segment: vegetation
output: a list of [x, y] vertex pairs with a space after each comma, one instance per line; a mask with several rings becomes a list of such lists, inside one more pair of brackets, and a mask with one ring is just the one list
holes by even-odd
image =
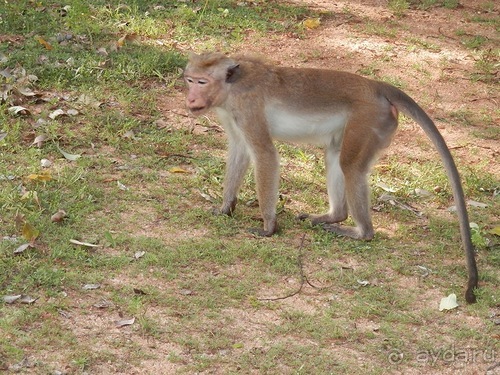
[[[337, 16], [281, 1], [195, 1], [25, 0], [1, 2], [0, 14], [0, 370], [24, 373], [213, 373], [361, 374], [404, 373], [407, 369], [422, 368], [436, 373], [451, 366], [490, 366], [498, 355], [498, 268], [498, 176], [485, 169], [488, 159], [468, 163], [463, 154], [457, 155], [467, 197], [475, 203], [470, 210], [481, 276], [478, 304], [465, 307], [462, 295], [466, 274], [455, 216], [445, 210], [452, 205], [448, 182], [438, 159], [426, 152], [430, 146], [415, 142], [424, 151], [420, 157], [391, 154], [375, 167], [372, 180], [377, 237], [368, 243], [338, 238], [294, 219], [300, 211], [317, 212], [327, 209], [322, 152], [315, 148], [279, 144], [283, 167], [280, 203], [280, 234], [271, 238], [254, 238], [245, 228], [259, 226], [253, 181], [250, 174], [240, 195], [241, 203], [234, 217], [214, 217], [209, 208], [220, 203], [226, 141], [213, 118], [189, 119], [182, 110], [182, 71], [188, 50], [218, 49], [229, 53], [249, 43], [262, 44], [285, 35], [298, 40], [311, 32], [304, 20], [319, 19], [326, 24]], [[472, 38], [457, 28], [457, 48], [465, 48], [479, 58], [467, 78], [473, 84], [493, 91], [498, 57], [489, 39], [479, 36]], [[479, 142], [498, 139], [497, 113], [468, 109], [447, 112], [442, 121], [466, 130]], [[353, 29], [372, 37], [397, 39], [403, 18], [385, 30], [375, 21], [360, 30], [353, 21]], [[400, 39], [408, 51], [440, 52], [439, 40], [432, 43], [411, 35]], [[375, 60], [359, 72], [406, 87], [405, 77], [385, 75]], [[438, 311], [439, 300], [451, 293], [457, 293], [460, 307], [447, 313]], [[390, 1], [389, 9], [402, 15], [413, 11], [414, 2]], [[414, 73], [431, 81], [431, 67], [413, 64]], [[454, 9], [449, 1], [431, 4]], [[320, 46], [311, 56], [322, 59]], [[431, 12], [429, 1], [418, 3]], [[453, 364], [444, 354], [455, 353]]]

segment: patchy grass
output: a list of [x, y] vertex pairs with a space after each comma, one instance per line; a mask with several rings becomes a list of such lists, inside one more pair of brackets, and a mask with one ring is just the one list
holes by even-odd
[[[252, 175], [247, 176], [235, 217], [213, 217], [209, 208], [220, 203], [226, 141], [213, 118], [189, 119], [183, 110], [180, 75], [189, 49], [233, 51], [250, 42], [265, 47], [270, 39], [300, 40], [309, 34], [300, 21], [328, 14], [282, 2], [203, 1], [199, 2], [94, 1], [68, 0], [64, 4], [54, 1], [4, 2], [0, 24], [0, 370], [24, 373], [211, 373], [368, 374], [425, 372], [444, 373], [450, 369], [489, 368], [498, 357], [498, 238], [489, 231], [498, 224], [498, 177], [484, 153], [498, 136], [497, 113], [468, 105], [440, 113], [439, 123], [449, 136], [461, 131], [465, 140], [452, 141], [468, 198], [487, 207], [470, 206], [481, 279], [477, 305], [465, 306], [462, 295], [466, 274], [455, 215], [446, 210], [452, 203], [448, 180], [431, 146], [414, 134], [408, 121], [402, 121], [401, 137], [411, 137], [411, 143], [382, 158], [371, 176], [376, 238], [368, 243], [339, 238], [294, 217], [301, 212], [320, 212], [327, 209], [322, 152], [315, 148], [278, 144], [283, 161], [279, 208], [280, 233], [272, 238], [254, 238], [245, 228], [261, 226]], [[479, 58], [464, 79], [479, 92], [492, 92], [495, 84], [495, 53], [487, 38], [467, 47], [458, 40], [456, 45]], [[412, 90], [411, 74], [422, 76], [426, 84], [439, 74], [426, 60], [412, 63], [407, 75], [385, 73], [395, 59], [383, 57], [384, 62], [363, 60], [359, 72]], [[401, 13], [397, 23], [345, 24], [363, 37], [394, 38], [411, 10], [414, 2], [392, 1], [390, 11]], [[444, 47], [414, 36], [399, 39], [405, 51], [439, 53]], [[451, 293], [457, 293], [461, 307], [446, 314], [437, 310], [439, 299]], [[302, 52], [309, 64], [325, 57], [319, 43]], [[341, 9], [359, 19], [366, 16], [347, 4]], [[118, 328], [115, 322], [135, 318], [133, 324]], [[395, 55], [398, 50], [386, 46], [381, 56]], [[60, 209], [67, 213], [61, 220], [51, 219]], [[12, 303], [2, 297], [23, 295]], [[287, 53], [282, 52], [283, 63], [289, 62]]]

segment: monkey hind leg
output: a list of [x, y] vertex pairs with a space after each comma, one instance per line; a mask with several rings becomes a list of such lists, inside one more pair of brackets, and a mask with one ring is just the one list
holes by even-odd
[[[369, 132], [366, 137], [360, 137], [353, 132], [346, 131], [343, 142], [343, 148], [341, 152], [339, 163], [343, 173], [345, 198], [350, 216], [354, 219], [355, 226], [342, 226], [337, 224], [326, 226], [325, 229], [337, 234], [355, 239], [364, 240], [371, 240], [374, 236], [374, 232], [371, 215], [370, 192], [368, 181], [368, 176], [372, 165], [375, 161], [379, 152], [388, 145], [386, 137], [380, 137], [376, 131]], [[395, 122], [390, 124], [389, 134], [395, 129]]]
[[330, 212], [323, 214], [312, 214], [302, 213], [297, 216], [297, 220], [304, 220], [309, 219], [313, 225], [328, 224], [332, 224], [341, 222], [347, 219], [347, 211], [338, 214], [335, 212]]
[[324, 226], [325, 230], [344, 236], [360, 240], [371, 240], [374, 236], [374, 231], [370, 211], [369, 188], [366, 179], [366, 174], [357, 174], [353, 176], [346, 175], [346, 195], [349, 211], [356, 225], [357, 226], [348, 226], [336, 224], [326, 225]]
[[324, 225], [324, 229], [329, 232], [331, 232], [341, 236], [352, 238], [358, 240], [364, 240], [369, 241], [373, 239], [374, 235], [373, 229], [371, 230], [364, 230], [359, 227], [347, 226], [336, 224], [328, 224]]
[[336, 149], [335, 145], [332, 140], [332, 145], [325, 151], [326, 178], [326, 182], [329, 201], [329, 210], [327, 213], [315, 215], [301, 214], [297, 218], [301, 220], [310, 219], [313, 225], [324, 224], [332, 224], [341, 222], [347, 219], [348, 213], [345, 189], [345, 180], [343, 172], [340, 166], [340, 150]]

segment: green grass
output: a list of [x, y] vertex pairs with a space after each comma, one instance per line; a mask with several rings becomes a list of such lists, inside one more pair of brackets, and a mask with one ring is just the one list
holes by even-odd
[[[418, 352], [446, 350], [453, 341], [456, 347], [498, 351], [492, 317], [498, 302], [498, 239], [488, 232], [498, 221], [498, 177], [485, 171], [489, 158], [469, 164], [460, 149], [456, 154], [467, 198], [488, 204], [486, 208], [470, 208], [469, 215], [478, 226], [476, 238], [481, 281], [478, 304], [466, 307], [462, 295], [466, 274], [455, 215], [445, 211], [452, 203], [448, 180], [434, 151], [418, 138], [414, 143], [422, 152], [383, 157], [371, 176], [374, 221], [378, 231], [373, 242], [361, 242], [340, 238], [294, 218], [301, 212], [320, 212], [327, 209], [322, 152], [318, 148], [277, 144], [283, 161], [279, 208], [280, 232], [271, 238], [255, 238], [246, 228], [261, 226], [252, 175], [246, 177], [235, 217], [213, 216], [209, 209], [220, 203], [226, 142], [214, 126], [213, 117], [192, 121], [163, 108], [164, 103], [176, 103], [184, 84], [180, 78], [188, 50], [218, 49], [227, 52], [242, 49], [247, 42], [264, 44], [270, 38], [311, 38], [300, 24], [306, 17], [321, 17], [325, 14], [283, 2], [197, 1], [193, 2], [97, 1], [4, 1], [0, 21], [0, 245], [0, 297], [22, 294], [37, 299], [32, 304], [0, 302], [0, 370], [40, 373], [154, 373], [159, 363], [177, 372], [320, 374], [379, 374], [391, 372], [419, 371]], [[476, 156], [485, 152], [481, 142], [497, 138], [496, 114], [469, 104], [447, 112], [441, 122], [467, 132], [478, 141], [467, 151]], [[487, 41], [473, 46], [457, 45], [479, 55], [470, 84], [491, 90], [494, 83], [495, 54]], [[414, 2], [390, 2], [402, 15], [396, 24], [347, 25], [364, 37], [395, 37]], [[385, 80], [405, 89], [411, 85], [406, 75], [386, 75], [380, 62], [364, 61], [361, 74]], [[421, 219], [401, 205], [378, 201], [384, 191], [380, 183], [396, 188], [394, 199], [426, 214]], [[448, 314], [436, 310], [440, 297], [456, 292], [461, 306]], [[440, 50], [418, 38], [400, 39], [414, 50]], [[422, 63], [410, 68], [430, 83], [432, 66]], [[404, 353], [403, 363], [393, 363], [389, 357], [394, 348]], [[17, 104], [29, 109], [29, 114], [14, 115], [8, 110]], [[303, 60], [329, 56], [319, 46]], [[51, 222], [51, 216], [61, 208], [68, 214], [61, 222]], [[133, 325], [116, 329], [115, 321], [136, 317]], [[449, 364], [440, 359], [431, 369], [446, 370]], [[73, 114], [49, 118], [57, 108]], [[430, 197], [417, 196], [415, 189], [431, 191]], [[79, 246], [70, 240], [88, 242], [98, 247]], [[32, 246], [14, 255], [19, 246], [31, 242]], [[32, 142], [42, 134], [47, 139], [38, 146]], [[69, 161], [60, 150], [81, 157]], [[100, 284], [97, 290], [84, 290], [85, 284]], [[42, 168], [41, 159], [50, 159], [51, 166]], [[426, 277], [419, 265], [430, 270]], [[204, 133], [189, 130], [204, 127]], [[188, 173], [174, 173], [177, 167]]]

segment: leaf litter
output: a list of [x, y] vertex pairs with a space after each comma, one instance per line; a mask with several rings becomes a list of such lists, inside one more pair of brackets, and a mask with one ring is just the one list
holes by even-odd
[[128, 326], [134, 324], [135, 320], [135, 317], [133, 317], [129, 319], [125, 319], [119, 320], [114, 322], [116, 327], [119, 328], [123, 328], [121, 327]]

